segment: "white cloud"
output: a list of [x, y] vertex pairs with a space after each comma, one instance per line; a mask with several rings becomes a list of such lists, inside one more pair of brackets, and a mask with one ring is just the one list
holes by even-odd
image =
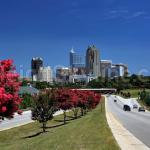
[[131, 19], [135, 19], [141, 17], [145, 19], [148, 18], [149, 19], [150, 18], [148, 14], [144, 11], [139, 11], [131, 12], [128, 10], [111, 10], [105, 14], [105, 19], [127, 19], [127, 20]]
[[138, 12], [134, 12], [132, 16], [133, 18], [146, 15], [146, 12], [142, 11], [136, 11]]

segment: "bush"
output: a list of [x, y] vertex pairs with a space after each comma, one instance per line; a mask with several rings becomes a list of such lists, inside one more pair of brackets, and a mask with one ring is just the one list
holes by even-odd
[[150, 106], [150, 93], [147, 93], [144, 99], [145, 104], [148, 106]]
[[47, 121], [52, 119], [53, 118], [53, 114], [58, 110], [57, 108], [57, 104], [53, 96], [53, 92], [51, 91], [43, 91], [45, 92], [41, 92], [39, 95], [35, 95], [33, 98], [33, 102], [32, 115], [32, 119], [35, 120], [40, 121], [38, 122], [42, 123], [43, 132], [45, 132], [46, 125]]
[[33, 100], [31, 99], [33, 99], [31, 94], [26, 93], [22, 95], [22, 98], [23, 100], [20, 105], [20, 108], [23, 109], [31, 108], [32, 106], [32, 104]]
[[4, 61], [0, 61], [0, 119], [4, 119], [4, 117], [8, 118], [12, 118], [15, 112], [19, 111], [19, 114], [20, 114], [19, 108], [19, 104], [20, 104], [22, 100], [19, 96], [18, 93], [21, 82], [20, 84], [19, 79], [19, 75], [16, 73], [14, 73], [15, 69], [14, 65], [13, 64], [13, 60], [2, 60]]
[[53, 114], [58, 110], [63, 110], [64, 114], [64, 125], [66, 122], [66, 111], [69, 110], [73, 110], [75, 120], [78, 116], [78, 111], [80, 108], [82, 116], [83, 115], [87, 113], [86, 112], [93, 109], [99, 104], [101, 96], [93, 92], [89, 91], [85, 91], [68, 89], [62, 88], [63, 89], [58, 89], [46, 90], [42, 92], [38, 95], [36, 95], [33, 97], [33, 101], [32, 118], [34, 120], [36, 120], [43, 124], [43, 132], [45, 132], [45, 129], [47, 121], [52, 119], [53, 118]]

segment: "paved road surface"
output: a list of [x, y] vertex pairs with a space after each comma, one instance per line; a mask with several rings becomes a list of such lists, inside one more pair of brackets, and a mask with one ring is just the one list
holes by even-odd
[[[122, 104], [121, 106], [117, 100], [116, 104], [113, 100], [117, 98], [114, 96], [110, 96], [106, 99], [108, 99], [108, 108], [113, 114], [116, 118], [117, 119], [122, 123], [124, 127], [128, 130], [136, 137], [140, 140], [146, 145], [149, 147], [150, 147], [150, 112], [138, 112], [137, 109], [132, 109], [131, 112], [127, 112], [123, 111]], [[119, 97], [117, 97], [118, 101], [119, 100]]]
[[[23, 125], [33, 122], [31, 119], [31, 111], [26, 111], [21, 115], [15, 114], [14, 118], [10, 120], [6, 119], [5, 120], [0, 122], [0, 131], [12, 128]], [[63, 111], [59, 111], [55, 113], [54, 116], [55, 116], [59, 115], [63, 113]]]

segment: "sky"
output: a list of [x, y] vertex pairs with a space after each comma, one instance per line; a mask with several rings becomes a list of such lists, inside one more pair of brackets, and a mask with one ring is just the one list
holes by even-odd
[[130, 74], [131, 73], [150, 75], [150, 21], [150, 0], [0, 0], [0, 60], [9, 58], [13, 59], [19, 73], [25, 76], [29, 74], [31, 64], [30, 64], [32, 57], [43, 57], [45, 66], [49, 65], [54, 69], [58, 66], [69, 66], [69, 50], [73, 47], [76, 52], [84, 56], [88, 45], [95, 45], [100, 52], [100, 59], [109, 59], [113, 61], [113, 63], [123, 63], [128, 65]]

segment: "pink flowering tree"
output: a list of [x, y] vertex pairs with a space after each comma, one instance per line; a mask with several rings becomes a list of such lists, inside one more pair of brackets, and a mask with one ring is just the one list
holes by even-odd
[[15, 68], [13, 64], [13, 60], [2, 60], [4, 61], [0, 61], [0, 121], [2, 118], [2, 121], [5, 117], [8, 118], [12, 118], [14, 114], [14, 112], [19, 112], [17, 113], [21, 114], [21, 110], [19, 110], [19, 104], [20, 104], [22, 100], [19, 96], [18, 93], [20, 85], [21, 84], [18, 79], [19, 77], [20, 76], [16, 73], [15, 72]]
[[70, 90], [66, 89], [61, 89], [57, 90], [56, 102], [57, 100], [58, 103], [58, 109], [63, 110], [64, 118], [64, 124], [66, 124], [66, 116], [67, 118], [66, 113], [67, 110], [71, 110], [73, 106], [71, 99], [72, 101], [72, 94], [71, 96]]

